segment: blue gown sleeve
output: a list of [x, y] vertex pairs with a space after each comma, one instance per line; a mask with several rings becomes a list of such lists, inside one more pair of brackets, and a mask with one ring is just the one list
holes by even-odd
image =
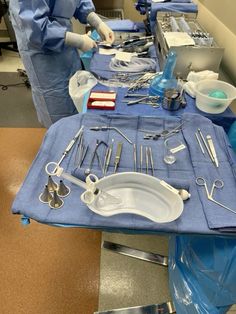
[[50, 50], [52, 51], [59, 52], [63, 50], [64, 44], [65, 32], [68, 30], [65, 23], [61, 23], [56, 19], [51, 16], [51, 9], [49, 5], [49, 0], [35, 0], [31, 1], [27, 0], [19, 0], [20, 9], [19, 16], [22, 23], [22, 26], [29, 43], [30, 48], [43, 50], [44, 51]]
[[85, 24], [87, 23], [87, 17], [89, 14], [90, 13], [95, 11], [95, 8], [93, 2], [90, 0], [78, 0], [77, 3], [76, 10], [74, 16], [77, 19], [82, 23]]

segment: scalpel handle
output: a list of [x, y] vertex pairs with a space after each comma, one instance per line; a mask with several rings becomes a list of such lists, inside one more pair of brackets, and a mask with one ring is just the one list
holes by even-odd
[[216, 167], [219, 167], [219, 164], [215, 149], [213, 141], [211, 136], [209, 135], [206, 136], [209, 147], [210, 150], [214, 159]]

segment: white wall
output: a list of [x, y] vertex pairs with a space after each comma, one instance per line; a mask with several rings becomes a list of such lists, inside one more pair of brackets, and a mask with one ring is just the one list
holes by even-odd
[[135, 1], [129, 0], [124, 0], [124, 15], [126, 19], [129, 19], [133, 21], [139, 21], [139, 22], [144, 20], [145, 19], [145, 15], [140, 15], [140, 13], [135, 9], [134, 5]]
[[210, 11], [228, 28], [233, 32], [236, 33], [236, 21], [235, 17], [236, 7], [236, 1], [234, 0], [198, 0], [199, 4], [200, 4], [205, 7]]
[[200, 23], [207, 31], [213, 35], [217, 43], [221, 46], [225, 48], [225, 50], [222, 65], [224, 69], [234, 82], [236, 82], [236, 64], [235, 60], [236, 52], [236, 0], [198, 0], [199, 13], [198, 14], [198, 19]]

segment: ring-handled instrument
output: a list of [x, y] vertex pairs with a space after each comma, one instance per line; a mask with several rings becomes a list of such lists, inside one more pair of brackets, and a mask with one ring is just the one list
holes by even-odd
[[163, 130], [162, 132], [158, 133], [151, 130], [149, 130], [139, 129], [140, 132], [144, 132], [146, 133], [143, 138], [147, 140], [151, 140], [150, 139], [154, 140], [158, 140], [160, 138], [164, 138], [164, 139], [181, 131], [182, 125], [185, 123], [183, 122], [176, 127], [170, 130]]
[[227, 206], [219, 202], [213, 198], [214, 190], [217, 189], [221, 189], [224, 187], [224, 183], [222, 180], [218, 179], [216, 179], [214, 180], [210, 190], [209, 191], [208, 186], [205, 178], [201, 177], [197, 177], [196, 180], [196, 184], [199, 186], [203, 186], [205, 189], [208, 200], [209, 200], [216, 204], [233, 213], [236, 214], [236, 208], [235, 210], [230, 208]]
[[[82, 188], [86, 191], [82, 193], [80, 197], [82, 201], [86, 204], [92, 204], [97, 198], [97, 206], [102, 207], [102, 206], [106, 206], [110, 204], [119, 204], [122, 202], [121, 199], [110, 194], [97, 188], [97, 184], [99, 180], [96, 175], [92, 174], [89, 174], [86, 178], [85, 182], [75, 177], [68, 173], [64, 172], [64, 169], [57, 164], [59, 163], [54, 162], [50, 162], [45, 166], [45, 170], [48, 175], [61, 177]], [[53, 171], [50, 171], [50, 168], [53, 168]]]
[[86, 168], [84, 172], [86, 176], [90, 174], [94, 163], [95, 157], [97, 157], [98, 163], [100, 167], [102, 172], [103, 172], [103, 167], [101, 163], [100, 156], [98, 154], [98, 148], [100, 145], [101, 144], [105, 143], [102, 141], [97, 140], [96, 143], [95, 149], [94, 150], [92, 154], [92, 157], [89, 164], [88, 168]]

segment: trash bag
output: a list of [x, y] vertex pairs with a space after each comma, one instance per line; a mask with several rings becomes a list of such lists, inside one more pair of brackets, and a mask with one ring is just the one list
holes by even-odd
[[228, 135], [230, 143], [231, 144], [234, 151], [236, 154], [236, 120], [231, 126], [229, 130]]
[[172, 296], [176, 308], [177, 314], [207, 314], [211, 313], [217, 314], [226, 313], [232, 304], [236, 304], [236, 238], [216, 236], [186, 236], [171, 236], [169, 243], [169, 283]]
[[82, 112], [83, 110], [84, 104], [87, 103], [88, 97], [89, 97], [89, 93], [93, 87], [97, 84], [97, 80], [90, 72], [84, 71], [78, 71], [70, 78], [69, 83], [69, 93], [71, 97], [78, 112]]

